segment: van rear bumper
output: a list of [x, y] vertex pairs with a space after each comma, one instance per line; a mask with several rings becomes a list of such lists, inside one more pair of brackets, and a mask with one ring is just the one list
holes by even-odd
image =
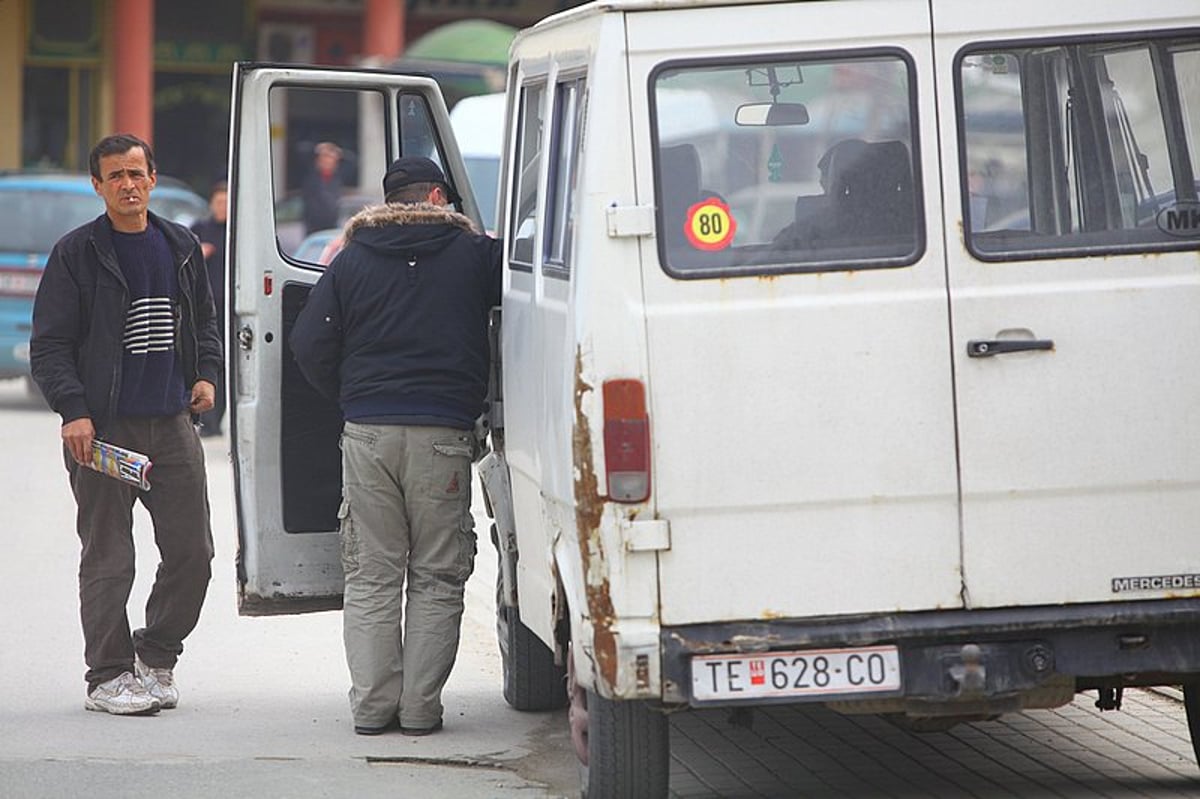
[[[690, 661], [694, 655], [748, 653], [895, 644], [899, 649], [903, 682], [902, 695], [909, 706], [984, 702], [1002, 711], [1021, 709], [1020, 697], [1073, 678], [1075, 691], [1093, 688], [1176, 684], [1200, 677], [1200, 598], [1022, 608], [917, 612], [817, 619], [790, 619], [665, 627], [661, 631], [663, 696], [665, 702], [693, 703]], [[967, 660], [981, 664], [984, 678], [966, 695], [958, 678]], [[780, 699], [733, 700], [722, 704], [749, 704], [826, 700], [789, 697]]]

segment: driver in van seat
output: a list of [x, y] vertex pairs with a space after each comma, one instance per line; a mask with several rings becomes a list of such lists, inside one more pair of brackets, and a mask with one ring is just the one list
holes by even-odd
[[500, 300], [502, 242], [479, 233], [469, 219], [450, 206], [459, 199], [434, 161], [421, 157], [403, 157], [390, 164], [383, 181], [385, 205], [367, 207], [347, 222], [344, 246], [312, 290], [289, 338], [300, 371], [318, 391], [339, 403], [345, 420], [342, 435], [343, 498], [339, 514], [344, 587], [344, 644], [352, 683], [349, 695], [356, 734], [375, 735], [397, 728], [405, 735], [427, 735], [443, 728], [442, 690], [457, 656], [465, 584], [473, 568], [476, 540], [471, 512], [471, 465], [476, 454], [475, 423], [484, 410], [489, 370], [488, 313]]
[[859, 138], [839, 140], [825, 152], [817, 163], [823, 195], [797, 197], [794, 220], [777, 234], [773, 242], [776, 247], [798, 248], [819, 246], [825, 243], [848, 244], [872, 237], [895, 237], [910, 233], [913, 222], [913, 186], [908, 150], [901, 141], [865, 142]]

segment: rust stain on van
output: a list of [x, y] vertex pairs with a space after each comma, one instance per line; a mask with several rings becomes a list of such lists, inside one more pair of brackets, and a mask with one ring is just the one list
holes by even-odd
[[[592, 620], [595, 656], [601, 677], [610, 685], [615, 685], [617, 668], [616, 642], [611, 628], [615, 617], [607, 574], [604, 552], [599, 533], [599, 529], [606, 498], [599, 493], [597, 476], [593, 464], [593, 455], [589, 420], [583, 410], [583, 396], [594, 388], [583, 379], [581, 348], [577, 347], [575, 369], [575, 386], [574, 395], [575, 417], [572, 440], [575, 480], [576, 524], [589, 614]], [[600, 579], [594, 582], [591, 575], [597, 575]]]

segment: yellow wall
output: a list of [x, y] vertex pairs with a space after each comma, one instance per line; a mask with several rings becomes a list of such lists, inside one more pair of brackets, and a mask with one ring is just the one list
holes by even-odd
[[23, 104], [22, 95], [25, 22], [24, 17], [25, 0], [0, 0], [0, 168], [15, 168], [20, 166], [21, 126]]

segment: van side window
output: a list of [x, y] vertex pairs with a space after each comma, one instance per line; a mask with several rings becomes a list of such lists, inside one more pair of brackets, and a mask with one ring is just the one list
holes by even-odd
[[523, 85], [520, 94], [516, 150], [518, 161], [509, 233], [510, 263], [514, 268], [532, 270], [534, 261], [534, 242], [537, 229], [536, 218], [539, 174], [542, 160], [544, 128], [543, 124], [545, 83]]
[[550, 160], [549, 192], [546, 202], [546, 226], [544, 260], [546, 274], [566, 275], [569, 269], [569, 251], [575, 222], [574, 193], [583, 126], [585, 79], [580, 77], [559, 80], [555, 88]]
[[888, 267], [912, 264], [923, 250], [924, 234], [921, 222], [913, 65], [900, 51], [873, 51], [836, 58], [784, 57], [734, 63], [663, 65], [651, 77], [659, 251], [663, 268], [676, 277]]
[[348, 219], [367, 205], [383, 202], [379, 177], [386, 168], [388, 155], [386, 137], [380, 133], [386, 97], [378, 91], [276, 86], [269, 93], [270, 128], [282, 134], [271, 150], [271, 167], [274, 202], [275, 236], [280, 252], [302, 267], [323, 269], [342, 247], [342, 228]]
[[1200, 207], [1197, 203], [1197, 143], [1200, 130], [1200, 37], [1166, 35], [1135, 40], [1039, 41], [1028, 46], [976, 47], [959, 54], [956, 72], [961, 122], [962, 195], [967, 247], [982, 261], [1194, 248], [1200, 238]]

